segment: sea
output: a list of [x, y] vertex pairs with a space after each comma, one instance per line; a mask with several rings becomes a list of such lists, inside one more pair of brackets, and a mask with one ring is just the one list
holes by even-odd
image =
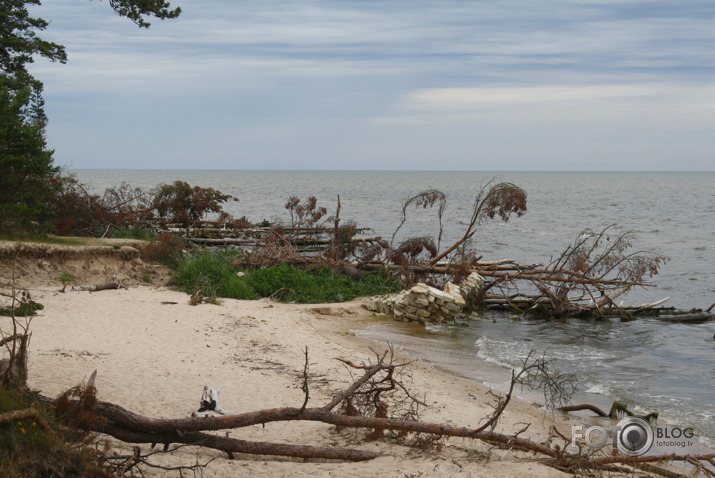
[[[289, 222], [285, 204], [289, 197], [317, 197], [317, 204], [334, 213], [340, 197], [342, 223], [350, 220], [389, 241], [401, 219], [403, 200], [426, 189], [438, 189], [447, 195], [441, 244], [445, 247], [461, 237], [469, 220], [477, 193], [491, 182], [512, 182], [527, 192], [527, 212], [506, 222], [495, 220], [480, 226], [470, 246], [485, 260], [511, 259], [521, 264], [549, 264], [585, 230], [601, 231], [606, 227], [612, 236], [631, 231], [636, 236], [630, 252], [651, 251], [670, 258], [657, 275], [648, 281], [654, 286], [635, 289], [618, 299], [626, 305], [640, 305], [669, 297], [664, 305], [684, 309], [706, 309], [715, 302], [715, 172], [514, 172], [446, 171], [292, 171], [270, 170], [73, 170], [77, 179], [98, 194], [123, 182], [148, 189], [177, 180], [204, 187], [212, 187], [240, 199], [226, 204], [227, 213], [253, 221]], [[623, 401], [637, 413], [659, 412], [659, 422], [675, 427], [693, 427], [701, 445], [715, 446], [715, 323], [670, 323], [646, 316], [630, 322], [614, 320], [510, 320], [508, 313], [487, 311], [461, 325], [419, 326], [401, 323], [381, 323], [355, 333], [382, 343], [389, 342], [406, 353], [424, 359], [434, 366], [500, 388], [506, 387], [511, 368], [517, 367], [531, 351], [552, 360], [551, 368], [578, 376], [578, 391], [572, 402], [589, 402], [608, 410], [613, 400]], [[440, 229], [436, 209], [411, 208], [395, 242], [413, 236], [438, 235]]]

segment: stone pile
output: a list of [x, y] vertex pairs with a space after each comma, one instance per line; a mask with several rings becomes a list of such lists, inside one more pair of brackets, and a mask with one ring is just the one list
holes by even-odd
[[442, 290], [420, 283], [405, 291], [395, 294], [368, 298], [362, 305], [369, 310], [391, 316], [400, 321], [414, 321], [422, 323], [451, 323], [471, 305], [475, 296], [484, 283], [484, 279], [478, 273], [473, 273], [459, 285], [448, 282]]

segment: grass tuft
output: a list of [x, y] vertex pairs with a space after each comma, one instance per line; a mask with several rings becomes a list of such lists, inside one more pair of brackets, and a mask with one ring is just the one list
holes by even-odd
[[180, 289], [190, 294], [194, 294], [199, 286], [204, 296], [250, 300], [260, 298], [249, 284], [245, 277], [237, 276], [232, 264], [235, 259], [235, 254], [225, 253], [201, 253], [187, 256], [176, 270], [175, 283]]

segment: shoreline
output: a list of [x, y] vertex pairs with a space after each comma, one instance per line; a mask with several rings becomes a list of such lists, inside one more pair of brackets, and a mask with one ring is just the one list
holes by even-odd
[[[222, 305], [189, 306], [187, 295], [167, 289], [139, 286], [127, 290], [59, 293], [45, 288], [30, 290], [45, 309], [32, 321], [28, 385], [52, 397], [88, 378], [96, 368], [98, 397], [148, 417], [181, 418], [197, 409], [203, 386], [218, 387], [220, 407], [238, 413], [282, 406], [298, 406], [303, 400], [299, 377], [302, 371], [304, 346], [309, 348], [311, 406], [319, 406], [351, 382], [338, 357], [360, 363], [374, 359], [375, 342], [350, 332], [375, 322], [356, 300], [348, 303], [311, 305], [281, 304], [265, 300], [253, 301], [222, 300]], [[428, 474], [432, 476], [560, 476], [560, 472], [535, 461], [532, 454], [494, 449], [479, 441], [451, 438], [440, 452], [425, 452], [380, 441], [354, 443], [334, 428], [321, 423], [271, 423], [264, 428], [252, 427], [231, 432], [243, 439], [364, 448], [391, 456], [360, 463], [305, 462], [283, 458], [239, 456], [234, 461], [213, 450], [198, 450], [203, 462], [216, 457], [204, 472], [207, 476], [234, 476], [238, 472], [259, 476], [331, 476], [373, 476], [379, 474]], [[426, 396], [429, 407], [422, 414], [422, 421], [476, 427], [489, 412], [485, 385], [438, 369], [420, 359], [410, 365], [415, 395]], [[528, 402], [514, 398], [496, 429], [511, 434], [525, 422], [532, 423], [525, 436], [539, 442], [547, 439], [552, 422], [568, 432], [572, 418], [545, 413]], [[195, 463], [196, 449], [184, 448], [172, 453], [159, 455], [157, 459], [169, 464]], [[115, 442], [118, 451], [129, 446]]]
[[[500, 363], [490, 362], [474, 353], [466, 362], [464, 356], [456, 358], [454, 350], [438, 351], [437, 347], [448, 346], [449, 342], [441, 341], [442, 334], [435, 332], [426, 332], [413, 323], [385, 321], [377, 324], [371, 324], [357, 331], [360, 336], [374, 343], [390, 342], [403, 353], [429, 364], [436, 370], [470, 380], [502, 393], [508, 389], [511, 369]], [[594, 390], [592, 385], [585, 389], [578, 389], [569, 404], [589, 403], [608, 411], [616, 399], [604, 393]], [[691, 453], [711, 454], [715, 452], [712, 437], [695, 428], [696, 440], [688, 449]], [[539, 390], [534, 390], [516, 388], [512, 397], [544, 407], [544, 394]], [[572, 412], [567, 416], [583, 425], [609, 425], [609, 419], [603, 419], [590, 412]], [[670, 429], [683, 428], [682, 422], [670, 416], [665, 416], [661, 413], [656, 425]], [[649, 451], [647, 455], [672, 453], [673, 449], [662, 446]], [[636, 413], [645, 414], [652, 411], [636, 403], [628, 407]], [[434, 337], [441, 337], [435, 343], [424, 345]], [[577, 381], [577, 386], [581, 385], [581, 381]], [[538, 356], [542, 351], [536, 351]]]

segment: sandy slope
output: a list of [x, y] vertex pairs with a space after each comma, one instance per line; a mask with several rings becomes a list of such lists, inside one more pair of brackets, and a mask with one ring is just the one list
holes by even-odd
[[[221, 389], [219, 404], [228, 411], [241, 412], [284, 406], [300, 406], [303, 399], [299, 378], [303, 364], [303, 349], [307, 346], [310, 354], [311, 406], [323, 405], [334, 393], [350, 384], [345, 368], [334, 358], [339, 357], [358, 362], [374, 358], [368, 347], [383, 347], [356, 337], [349, 331], [363, 327], [372, 319], [356, 302], [316, 306], [278, 304], [267, 300], [249, 301], [224, 300], [222, 305], [189, 306], [185, 294], [166, 289], [138, 286], [125, 290], [59, 293], [47, 287], [32, 290], [34, 297], [46, 307], [33, 321], [30, 363], [30, 385], [51, 397], [86, 379], [96, 369], [99, 399], [112, 401], [138, 413], [154, 417], [182, 417], [196, 410], [204, 384]], [[390, 456], [362, 463], [341, 463], [239, 456], [232, 460], [217, 452], [187, 448], [156, 458], [159, 463], [190, 464], [216, 457], [204, 471], [205, 477], [264, 476], [387, 476], [559, 476], [559, 472], [541, 464], [527, 454], [488, 447], [480, 442], [450, 438], [442, 452], [424, 452], [382, 442], [356, 443], [349, 435], [319, 423], [275, 423], [232, 431], [232, 436], [246, 439], [327, 446], [346, 446], [377, 450]], [[432, 369], [428, 364], [416, 362], [413, 366], [415, 392], [426, 395], [430, 408], [423, 413], [423, 420], [475, 427], [487, 413], [485, 386]], [[514, 400], [499, 427], [509, 433], [522, 421], [533, 424], [525, 435], [540, 442], [553, 419], [527, 402]], [[563, 431], [571, 429], [561, 418], [557, 418]], [[491, 458], [486, 462], [480, 459], [486, 452]]]

